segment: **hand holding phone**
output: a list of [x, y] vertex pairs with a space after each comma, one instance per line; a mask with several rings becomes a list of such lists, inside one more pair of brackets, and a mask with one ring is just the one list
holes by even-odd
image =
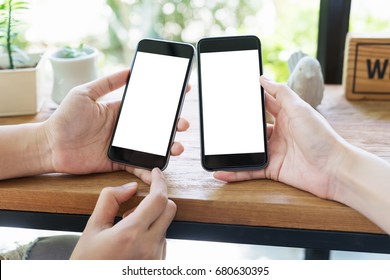
[[205, 169], [210, 171], [223, 170], [236, 170], [262, 168], [266, 166], [268, 158], [267, 153], [266, 129], [264, 101], [264, 93], [258, 79], [262, 73], [261, 46], [259, 38], [252, 36], [237, 36], [235, 37], [226, 37], [206, 38], [199, 41], [197, 46], [198, 62], [199, 97], [201, 128], [201, 152], [202, 164]]
[[176, 130], [176, 126], [184, 99], [185, 92], [189, 78], [194, 53], [194, 49], [191, 45], [182, 43], [145, 39], [139, 42], [125, 89], [121, 106], [108, 153], [110, 159], [117, 162], [147, 169], [157, 167], [162, 170], [166, 168], [169, 158], [171, 146], [173, 142]]

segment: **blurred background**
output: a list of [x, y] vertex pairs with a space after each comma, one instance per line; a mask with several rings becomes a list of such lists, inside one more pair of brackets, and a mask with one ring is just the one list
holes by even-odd
[[[287, 60], [293, 52], [299, 50], [316, 57], [320, 0], [231, 0], [227, 1], [217, 0], [102, 0], [30, 0], [30, 9], [24, 13], [26, 24], [21, 25], [18, 39], [29, 49], [42, 51], [66, 45], [79, 45], [80, 42], [95, 47], [101, 51], [99, 62], [101, 74], [106, 74], [130, 64], [137, 42], [145, 37], [188, 42], [194, 44], [202, 37], [211, 36], [251, 34], [257, 35], [262, 40], [264, 71], [266, 75], [283, 83], [289, 76]], [[390, 30], [389, 18], [386, 0], [352, 0], [350, 21], [350, 32], [378, 32]]]

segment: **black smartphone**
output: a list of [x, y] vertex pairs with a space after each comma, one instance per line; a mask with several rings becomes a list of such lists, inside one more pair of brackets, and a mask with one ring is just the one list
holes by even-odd
[[262, 70], [261, 43], [257, 36], [235, 36], [233, 37], [218, 37], [201, 39], [197, 45], [199, 93], [201, 140], [201, 158], [203, 168], [209, 171], [224, 170], [235, 170], [256, 169], [265, 167], [268, 162], [264, 98], [264, 93], [259, 81]]
[[193, 45], [182, 43], [148, 39], [144, 39], [139, 42], [135, 53], [130, 72], [125, 88], [119, 113], [107, 155], [112, 161], [147, 169], [157, 167], [162, 170], [166, 168], [169, 160], [171, 146], [174, 140], [177, 123], [185, 96], [185, 92], [190, 75], [192, 62], [194, 57], [194, 50]]

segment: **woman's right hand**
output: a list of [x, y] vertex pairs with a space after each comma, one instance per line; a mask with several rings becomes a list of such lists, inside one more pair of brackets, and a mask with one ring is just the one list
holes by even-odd
[[71, 259], [133, 259], [137, 260], [144, 259], [161, 259], [165, 258], [166, 243], [165, 237], [166, 231], [174, 217], [176, 212], [176, 206], [173, 201], [169, 200], [167, 196], [167, 187], [162, 172], [156, 168], [152, 172], [152, 181], [150, 192], [135, 209], [123, 217], [123, 219], [114, 225], [114, 220], [118, 212], [120, 205], [132, 197], [137, 192], [137, 183], [132, 183], [118, 187], [110, 187], [103, 189], [93, 212], [81, 237], [72, 254]]

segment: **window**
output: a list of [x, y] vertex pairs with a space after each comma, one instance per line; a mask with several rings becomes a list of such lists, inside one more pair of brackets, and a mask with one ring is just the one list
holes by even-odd
[[353, 0], [351, 4], [350, 21], [350, 26], [349, 30], [352, 32], [387, 32], [387, 35], [390, 29], [389, 11], [387, 7], [389, 2], [386, 0], [376, 0], [372, 1], [368, 0]]
[[68, 44], [78, 45], [81, 41], [100, 49], [103, 53], [101, 63], [103, 72], [112, 72], [113, 68], [117, 68], [129, 65], [136, 43], [143, 37], [148, 37], [184, 41], [195, 44], [200, 38], [207, 36], [250, 34], [256, 35], [262, 40], [265, 72], [268, 76], [283, 81], [287, 80], [288, 74], [287, 59], [292, 52], [299, 50], [314, 56], [316, 54], [319, 4], [319, 0], [312, 1], [296, 0], [234, 0], [230, 1], [214, 0], [156, 0], [106, 0], [31, 0], [31, 7], [27, 14], [28, 22], [24, 36], [30, 48], [37, 48], [58, 47]]

